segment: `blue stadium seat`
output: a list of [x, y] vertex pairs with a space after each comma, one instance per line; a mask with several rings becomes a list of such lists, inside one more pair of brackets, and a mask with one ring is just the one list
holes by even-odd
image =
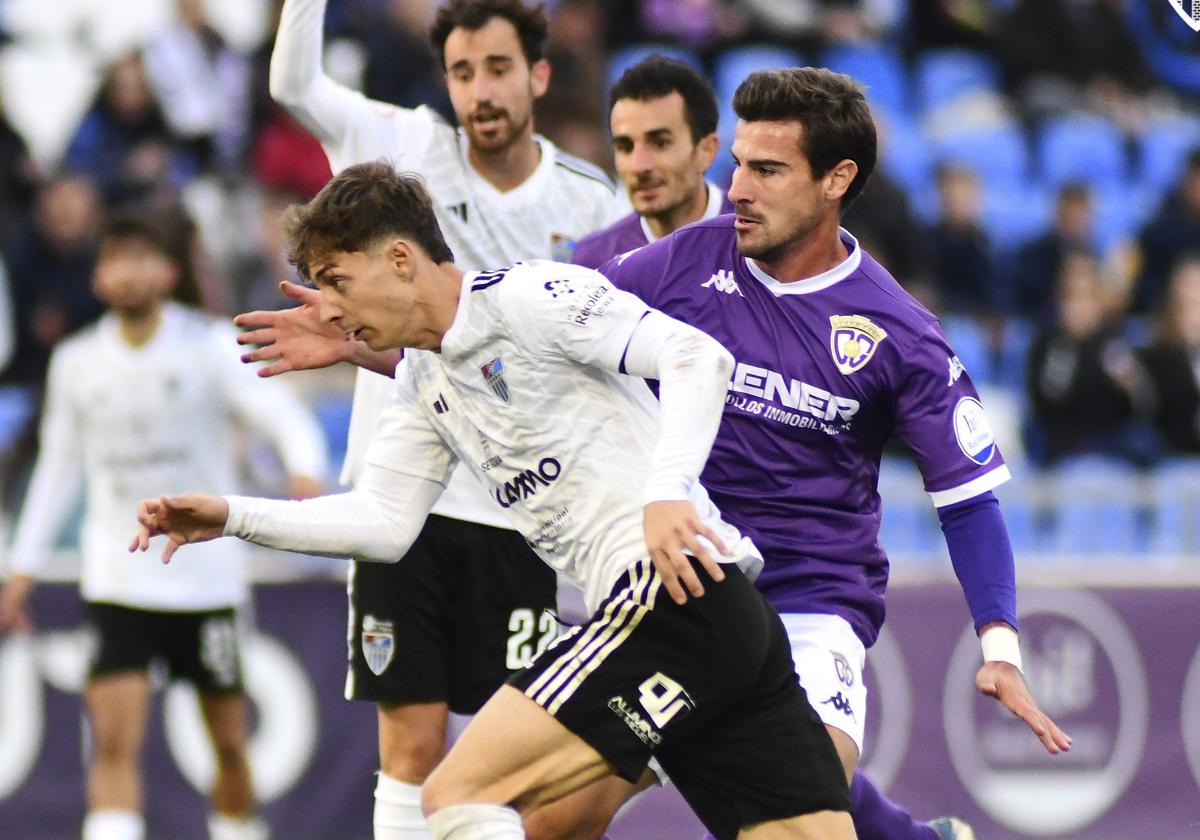
[[966, 128], [962, 131], [937, 138], [934, 143], [934, 159], [939, 163], [959, 163], [973, 169], [986, 186], [1009, 185], [1028, 180], [1030, 154], [1027, 139], [1021, 127], [1015, 121], [996, 125]]
[[885, 455], [881, 464], [879, 486], [883, 512], [880, 535], [880, 541], [891, 558], [910, 557], [926, 560], [939, 558], [940, 529], [935, 510], [928, 495], [924, 490], [922, 478], [915, 464], [906, 457]]
[[321, 398], [312, 406], [324, 433], [329, 450], [330, 464], [336, 475], [345, 456], [351, 411], [352, 401], [348, 395], [335, 395]]
[[698, 70], [703, 70], [702, 63], [693, 51], [675, 44], [663, 43], [642, 43], [624, 47], [613, 52], [608, 59], [607, 78], [610, 88], [625, 71], [646, 58], [658, 54], [684, 61]]
[[1070, 555], [1087, 557], [1128, 556], [1144, 550], [1146, 546], [1146, 529], [1139, 502], [1140, 473], [1125, 462], [1098, 456], [1080, 456], [1062, 461], [1047, 473], [1047, 478], [1051, 483], [1051, 497], [1056, 504], [1047, 549], [1059, 556]]
[[1101, 117], [1085, 115], [1069, 115], [1048, 118], [1036, 129], [1036, 144], [1041, 174], [1049, 186], [1058, 187], [1073, 181], [1079, 181], [1098, 186], [1114, 186], [1126, 183], [1127, 165], [1124, 139], [1118, 127], [1112, 122]]
[[1026, 394], [1025, 380], [1028, 361], [1028, 351], [1036, 330], [1035, 325], [1025, 318], [1011, 318], [1006, 321], [1000, 344], [997, 362], [997, 376], [998, 384], [1009, 389], [1015, 393]]
[[876, 116], [880, 137], [879, 167], [911, 194], [932, 182], [932, 157], [929, 145], [911, 116], [904, 113], [881, 113]]
[[1100, 186], [1094, 191], [1095, 221], [1095, 244], [1102, 254], [1121, 240], [1135, 237], [1155, 212], [1163, 194], [1160, 190], [1142, 183], [1127, 183], [1129, 184]]
[[875, 44], [847, 44], [831, 48], [822, 55], [822, 63], [830, 69], [850, 75], [866, 87], [867, 99], [873, 109], [881, 110], [887, 115], [904, 114], [910, 110], [907, 94], [909, 86], [906, 69], [899, 54], [894, 50]]
[[943, 330], [950, 345], [965, 368], [972, 381], [978, 386], [992, 383], [993, 379], [992, 353], [986, 336], [978, 321], [970, 317], [958, 316], [951, 316], [941, 319]]
[[24, 430], [37, 409], [36, 393], [34, 388], [22, 386], [2, 386], [0, 390], [0, 455], [15, 443], [17, 438]]
[[1154, 471], [1150, 484], [1152, 503], [1149, 550], [1163, 560], [1176, 559], [1182, 555], [1200, 556], [1200, 458], [1176, 458], [1163, 463]]
[[733, 112], [732, 103], [735, 90], [748, 75], [756, 70], [803, 66], [804, 58], [794, 50], [769, 44], [750, 44], [726, 49], [716, 56], [713, 66], [713, 81], [720, 113], [720, 134], [723, 146], [722, 154], [727, 154], [736, 123], [736, 117]]
[[965, 95], [978, 92], [999, 92], [1000, 72], [994, 60], [983, 53], [967, 49], [947, 48], [927, 51], [917, 58], [914, 69], [914, 80], [921, 110], [928, 113]]
[[1054, 197], [1052, 192], [1038, 185], [1023, 181], [1008, 182], [992, 181], [986, 184], [982, 212], [985, 227], [989, 233], [994, 251], [1000, 255], [1013, 252], [1017, 248], [1046, 231], [1052, 223], [1054, 211]]
[[1182, 174], [1187, 156], [1194, 150], [1200, 150], [1200, 118], [1189, 116], [1155, 122], [1146, 128], [1139, 145], [1139, 175], [1143, 184], [1162, 190], [1173, 187]]

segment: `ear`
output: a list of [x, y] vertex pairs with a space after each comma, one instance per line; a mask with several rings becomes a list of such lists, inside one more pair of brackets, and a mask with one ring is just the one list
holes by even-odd
[[853, 160], [845, 159], [834, 165], [826, 174], [824, 179], [826, 184], [825, 191], [825, 198], [832, 202], [839, 201], [849, 188], [858, 171], [857, 165]]
[[551, 67], [549, 61], [543, 58], [533, 63], [530, 68], [530, 81], [532, 93], [535, 99], [543, 96], [547, 91], [551, 75]]
[[395, 276], [404, 281], [410, 281], [415, 271], [415, 246], [407, 240], [397, 237], [389, 242], [385, 248], [386, 258]]
[[695, 154], [702, 171], [707, 171], [712, 164], [719, 150], [719, 140], [715, 132], [702, 137], [697, 143]]

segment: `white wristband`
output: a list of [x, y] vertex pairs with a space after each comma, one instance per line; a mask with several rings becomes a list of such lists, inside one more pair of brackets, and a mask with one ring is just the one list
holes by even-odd
[[980, 637], [980, 641], [985, 662], [997, 661], [1008, 662], [1021, 670], [1022, 662], [1017, 633], [1009, 626], [992, 626], [985, 630]]

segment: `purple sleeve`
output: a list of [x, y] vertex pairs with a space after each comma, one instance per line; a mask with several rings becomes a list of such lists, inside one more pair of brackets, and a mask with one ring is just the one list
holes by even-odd
[[660, 284], [666, 273], [671, 259], [671, 236], [655, 243], [622, 254], [608, 261], [597, 269], [604, 275], [618, 288], [636, 295], [645, 302], [655, 307]]
[[1014, 555], [997, 498], [989, 491], [965, 501], [939, 508], [938, 513], [953, 566], [971, 611], [976, 631], [990, 622], [1003, 621], [1017, 629]]
[[932, 321], [902, 353], [902, 383], [896, 392], [896, 432], [914, 451], [926, 488], [938, 508], [976, 496], [1007, 480], [1008, 473], [974, 385], [936, 324]]

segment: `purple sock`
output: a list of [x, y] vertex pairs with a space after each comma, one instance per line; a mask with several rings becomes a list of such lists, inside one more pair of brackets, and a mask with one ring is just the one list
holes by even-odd
[[927, 824], [917, 822], [899, 806], [887, 799], [863, 772], [855, 772], [851, 786], [853, 823], [859, 840], [939, 840], [936, 831]]

